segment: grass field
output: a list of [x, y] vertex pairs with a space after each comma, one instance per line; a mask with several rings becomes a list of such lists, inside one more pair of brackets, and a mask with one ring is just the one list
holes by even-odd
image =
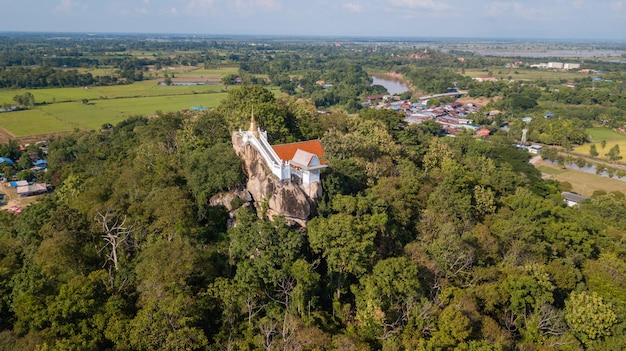
[[220, 79], [224, 76], [230, 74], [237, 74], [240, 68], [237, 67], [225, 67], [217, 69], [198, 69], [182, 73], [176, 75], [176, 78], [211, 79]]
[[581, 73], [574, 71], [563, 71], [543, 70], [524, 68], [506, 68], [498, 66], [494, 66], [486, 69], [466, 69], [464, 73], [456, 72], [474, 78], [483, 76], [489, 76], [490, 74], [500, 79], [509, 79], [509, 77], [514, 80], [555, 80], [566, 79], [571, 80], [571, 79], [588, 77], [588, 73]]
[[87, 73], [91, 73], [93, 77], [99, 76], [114, 75], [114, 73], [116, 69], [114, 68], [62, 68], [62, 70], [75, 70], [82, 74]]
[[[0, 113], [0, 139], [29, 137], [71, 131], [75, 129], [96, 129], [107, 123], [115, 124], [131, 116], [138, 115], [148, 116], [159, 112], [169, 112], [189, 109], [193, 106], [216, 107], [226, 95], [221, 84], [212, 84], [189, 86], [161, 86], [157, 80], [148, 80], [126, 85], [64, 88], [8, 90], [0, 90], [0, 104], [14, 104], [13, 96], [29, 91], [34, 95], [37, 105], [32, 109], [7, 113]], [[230, 66], [212, 69], [205, 69], [198, 67], [175, 67], [171, 72], [177, 72], [175, 78], [179, 80], [189, 79], [196, 81], [204, 79], [214, 82], [227, 74], [236, 74], [239, 68]], [[95, 75], [109, 73], [110, 68], [88, 70], [79, 69], [83, 72], [90, 72]], [[273, 93], [277, 93], [278, 89], [272, 88]], [[89, 103], [82, 103], [86, 99]]]
[[129, 98], [91, 101], [88, 105], [81, 102], [71, 102], [42, 105], [30, 110], [7, 113], [0, 113], [0, 125], [16, 137], [24, 137], [34, 135], [56, 133], [76, 129], [96, 129], [107, 123], [115, 124], [133, 115], [151, 115], [158, 111], [167, 112], [188, 109], [192, 106], [199, 105], [206, 107], [216, 107], [227, 93], [212, 93], [208, 94], [198, 94]]
[[66, 122], [55, 117], [39, 109], [19, 111], [8, 113], [0, 113], [0, 126], [5, 129], [15, 137], [53, 133], [63, 131], [70, 131], [74, 129], [74, 127]]
[[542, 161], [536, 166], [541, 172], [549, 175], [549, 179], [554, 179], [563, 182], [569, 182], [572, 186], [572, 191], [587, 196], [591, 196], [595, 190], [602, 190], [607, 192], [618, 191], [626, 194], [626, 182], [572, 169], [565, 169]]
[[36, 103], [51, 103], [69, 101], [80, 101], [84, 99], [92, 100], [97, 99], [110, 99], [122, 97], [138, 97], [157, 96], [174, 95], [198, 93], [216, 93], [221, 92], [223, 87], [219, 85], [176, 86], [161, 86], [155, 81], [144, 81], [126, 85], [121, 85], [100, 87], [78, 88], [61, 88], [41, 89], [19, 90], [6, 90], [0, 91], [0, 105], [7, 103], [13, 103], [13, 96], [29, 91], [34, 95]]
[[591, 128], [586, 129], [586, 133], [591, 137], [591, 142], [599, 142], [603, 140], [609, 141], [610, 140], [626, 140], [626, 135], [621, 134], [613, 130], [599, 127]]
[[[589, 135], [592, 142], [581, 145], [574, 148], [574, 151], [583, 154], [590, 155], [589, 151], [592, 144], [596, 144], [596, 149], [599, 154], [599, 157], [604, 157], [614, 145], [618, 145], [622, 156], [626, 156], [626, 135], [624, 135], [607, 128], [596, 127], [586, 129], [586, 133]], [[602, 149], [601, 142], [606, 140], [606, 145]]]
[[551, 175], [556, 175], [561, 174], [566, 172], [566, 170], [562, 169], [558, 169], [546, 166], [540, 166], [536, 168], [543, 173]]

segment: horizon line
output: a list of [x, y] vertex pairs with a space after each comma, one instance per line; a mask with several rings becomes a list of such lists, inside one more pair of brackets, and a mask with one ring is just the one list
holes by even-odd
[[0, 30], [0, 34], [64, 34], [93, 36], [98, 35], [118, 35], [153, 36], [187, 36], [215, 38], [270, 38], [274, 39], [279, 38], [291, 39], [298, 38], [305, 39], [309, 38], [318, 39], [384, 39], [398, 41], [407, 40], [411, 41], [426, 40], [454, 40], [469, 41], [473, 40], [480, 41], [530, 41], [534, 42], [538, 41], [555, 42], [563, 41], [570, 42], [592, 42], [619, 43], [626, 44], [626, 38], [622, 39], [592, 38], [568, 38], [548, 37], [544, 38], [534, 37], [515, 37], [511, 36], [507, 37], [469, 36], [463, 37], [441, 36], [417, 36], [354, 34], [340, 34], [336, 35], [324, 34], [262, 34], [210, 33], [160, 32], [116, 32], [94, 31], [31, 31], [9, 30]]

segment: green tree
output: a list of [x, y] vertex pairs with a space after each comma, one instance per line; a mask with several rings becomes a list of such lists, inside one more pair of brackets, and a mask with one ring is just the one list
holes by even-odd
[[235, 154], [231, 146], [225, 143], [219, 143], [206, 148], [200, 148], [187, 153], [186, 158], [183, 162], [186, 179], [198, 207], [198, 217], [204, 220], [207, 216], [209, 203], [209, 199], [218, 192], [227, 188], [241, 183], [244, 179], [241, 166], [241, 161]]
[[583, 343], [588, 344], [593, 340], [600, 339], [611, 334], [611, 328], [617, 321], [617, 317], [611, 304], [605, 302], [599, 295], [594, 292], [588, 293], [584, 291], [580, 293], [573, 292], [566, 304], [566, 311], [565, 318], [568, 324]]
[[225, 74], [221, 79], [222, 84], [224, 85], [227, 90], [228, 88], [228, 86], [233, 85], [235, 84], [235, 80], [238, 76], [235, 74]]
[[397, 257], [379, 261], [374, 267], [372, 273], [361, 278], [359, 288], [353, 287], [357, 308], [356, 318], [364, 330], [372, 329], [372, 339], [379, 338], [385, 339], [401, 330], [408, 320], [413, 311], [418, 307], [422, 291], [421, 285], [418, 279], [418, 267], [403, 257]]
[[338, 213], [326, 218], [316, 218], [309, 222], [309, 240], [311, 247], [316, 253], [320, 253], [327, 263], [329, 272], [336, 274], [336, 290], [335, 299], [340, 300], [342, 289], [342, 282], [347, 274], [362, 275], [370, 265], [375, 253], [374, 240], [376, 236], [374, 229], [384, 219], [381, 215], [357, 217], [348, 214]]
[[470, 319], [464, 312], [460, 305], [450, 305], [445, 307], [438, 318], [438, 330], [434, 333], [431, 341], [435, 346], [449, 348], [455, 345], [462, 343], [468, 339], [472, 333], [472, 324]]
[[12, 99], [18, 104], [22, 106], [29, 107], [33, 107], [35, 104], [35, 99], [33, 94], [29, 92], [24, 92], [26, 93], [15, 95]]
[[168, 86], [172, 85], [172, 79], [166, 71], [164, 74], [164, 83]]
[[50, 328], [48, 332], [56, 337], [54, 349], [72, 349], [97, 350], [111, 342], [105, 338], [104, 328], [106, 324], [101, 322], [105, 319], [103, 308], [107, 298], [106, 282], [109, 278], [105, 270], [95, 270], [87, 276], [78, 275], [69, 280], [66, 284], [62, 285], [58, 294], [50, 303], [47, 310], [50, 320]]
[[537, 99], [524, 94], [515, 94], [508, 98], [508, 103], [513, 110], [520, 110], [524, 111], [527, 110], [532, 109], [537, 106]]
[[617, 161], [623, 158], [620, 155], [620, 149], [618, 144], [615, 144], [609, 151], [606, 155], [611, 161]]
[[235, 89], [231, 89], [225, 98], [217, 109], [224, 117], [228, 130], [233, 131], [240, 129], [247, 130], [249, 126], [251, 116], [254, 111], [258, 123], [263, 118], [258, 111], [258, 106], [262, 104], [275, 104], [276, 100], [272, 92], [258, 85], [245, 85]]
[[555, 287], [551, 281], [549, 276], [542, 265], [535, 264], [525, 266], [520, 269], [516, 269], [513, 274], [509, 275], [504, 283], [505, 286], [510, 295], [510, 308], [520, 316], [526, 317], [533, 312], [537, 312], [545, 304], [550, 304], [554, 302], [553, 292]]
[[597, 157], [599, 154], [596, 147], [596, 144], [591, 144], [590, 147], [589, 154], [593, 157]]
[[205, 274], [211, 271], [211, 266], [200, 266], [200, 258], [198, 250], [183, 238], [176, 238], [171, 241], [160, 240], [145, 247], [140, 256], [136, 269], [138, 283], [137, 290], [139, 296], [137, 304], [139, 309], [135, 317], [130, 322], [129, 334], [130, 346], [138, 350], [176, 349], [197, 350], [206, 349], [208, 341], [204, 333], [198, 325], [202, 317], [202, 310], [197, 304], [197, 300], [192, 296], [199, 291], [189, 282], [198, 281]]

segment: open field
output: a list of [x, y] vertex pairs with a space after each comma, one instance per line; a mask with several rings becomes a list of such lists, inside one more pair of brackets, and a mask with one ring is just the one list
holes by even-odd
[[603, 140], [626, 140], [626, 135], [617, 132], [611, 129], [599, 127], [591, 128], [586, 129], [586, 133], [591, 137], [591, 142], [599, 142]]
[[[594, 128], [590, 128], [586, 129], [586, 133], [589, 135], [592, 142], [575, 147], [573, 151], [581, 154], [590, 155], [589, 151], [592, 144], [596, 144], [596, 149], [601, 158], [605, 157], [612, 147], [618, 144], [622, 157], [626, 156], [626, 136], [610, 129], [598, 127]], [[606, 145], [602, 149], [601, 142], [606, 140]]]
[[217, 69], [198, 69], [182, 73], [176, 75], [177, 78], [202, 79], [220, 79], [224, 76], [230, 74], [237, 74], [240, 68], [237, 67], [225, 67]]
[[[158, 84], [163, 78], [138, 82], [126, 85], [39, 89], [0, 90], [0, 104], [14, 104], [13, 97], [27, 91], [33, 93], [37, 105], [32, 109], [7, 113], [0, 113], [0, 143], [5, 142], [9, 139], [28, 140], [79, 129], [96, 129], [107, 123], [115, 124], [135, 115], [149, 116], [159, 112], [169, 112], [189, 109], [193, 106], [216, 107], [226, 95], [220, 82], [224, 75], [237, 73], [239, 68], [231, 66], [211, 69], [186, 66], [168, 68], [169, 73], [175, 73], [174, 82], [187, 81], [204, 81], [211, 84], [187, 86], [163, 86]], [[82, 72], [90, 72], [95, 75], [110, 74], [110, 67], [99, 69], [78, 69]], [[278, 89], [270, 89], [276, 93]]]
[[40, 109], [34, 109], [0, 114], [0, 126], [8, 132], [12, 137], [17, 138], [30, 135], [36, 135], [59, 132], [62, 131], [71, 131], [75, 127], [63, 121], [58, 119], [51, 115], [46, 113]]
[[157, 81], [143, 81], [127, 85], [123, 85], [83, 88], [79, 87], [73, 88], [60, 88], [40, 89], [18, 90], [4, 90], [0, 91], [0, 104], [13, 103], [13, 96], [29, 91], [34, 95], [36, 103], [50, 103], [68, 101], [79, 101], [83, 99], [93, 100], [94, 99], [110, 99], [122, 97], [135, 97], [158, 96], [187, 94], [200, 93], [216, 93], [221, 92], [223, 87], [219, 85], [174, 86], [160, 86]]
[[212, 93], [210, 94], [197, 94], [128, 98], [101, 100], [92, 101], [88, 104], [77, 102], [58, 103], [38, 106], [34, 109], [0, 114], [0, 125], [16, 138], [69, 131], [76, 129], [96, 129], [107, 123], [115, 124], [133, 115], [151, 115], [158, 111], [168, 112], [188, 109], [192, 106], [198, 105], [206, 107], [216, 107], [227, 93]]
[[77, 71], [82, 74], [87, 73], [91, 73], [93, 77], [99, 76], [114, 75], [116, 69], [114, 68], [77, 68], [71, 67], [73, 68], [61, 68], [59, 69], [69, 71], [73, 70]]
[[571, 184], [574, 192], [578, 193], [585, 196], [591, 196], [595, 190], [602, 190], [607, 192], [618, 191], [626, 194], [626, 182], [597, 175], [585, 172], [562, 167], [543, 161], [539, 161], [535, 166], [545, 175], [544, 177], [548, 179], [554, 179], [563, 182], [567, 182]]
[[548, 80], [571, 79], [588, 77], [590, 75], [586, 73], [580, 73], [574, 70], [570, 71], [562, 71], [544, 70], [524, 68], [506, 68], [498, 66], [495, 66], [487, 69], [466, 69], [465, 73], [457, 72], [457, 73], [472, 77], [472, 78], [481, 77], [492, 75], [500, 79], [506, 79], [521, 80]]
[[617, 145], [619, 146], [620, 154], [622, 157], [626, 156], [626, 140], [610, 140], [612, 141], [607, 141], [606, 145], [603, 149], [600, 142], [587, 143], [583, 145], [575, 147], [573, 151], [577, 153], [585, 154], [590, 156], [590, 148], [592, 144], [596, 144], [596, 149], [599, 155], [598, 158], [606, 158], [606, 154], [611, 150], [611, 148]]

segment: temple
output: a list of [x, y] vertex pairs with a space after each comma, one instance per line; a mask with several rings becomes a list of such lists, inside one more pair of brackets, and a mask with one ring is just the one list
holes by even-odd
[[295, 181], [306, 187], [312, 184], [320, 181], [320, 170], [328, 166], [321, 161], [324, 151], [319, 140], [315, 140], [285, 144], [271, 146], [267, 139], [267, 132], [262, 130], [258, 127], [254, 118], [254, 113], [252, 113], [250, 128], [246, 131], [238, 131], [242, 138], [242, 142], [243, 146], [250, 145], [254, 147], [262, 156], [266, 164], [274, 175], [280, 180], [286, 180]]

